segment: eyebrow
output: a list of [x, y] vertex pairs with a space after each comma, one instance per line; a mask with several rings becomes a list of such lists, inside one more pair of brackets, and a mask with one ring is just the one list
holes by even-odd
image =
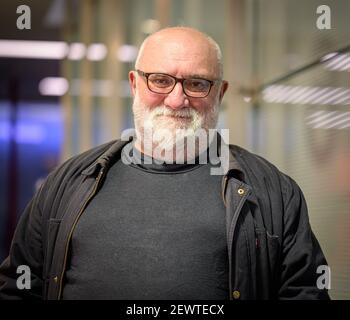
[[193, 74], [192, 74], [187, 77], [189, 78], [200, 78], [207, 79], [212, 78], [208, 75]]
[[[184, 77], [180, 77], [183, 78], [187, 79], [198, 78], [210, 80], [212, 77], [208, 76], [210, 75], [196, 74], [191, 74]], [[165, 74], [173, 76], [174, 75], [164, 72], [153, 72], [156, 73]]]

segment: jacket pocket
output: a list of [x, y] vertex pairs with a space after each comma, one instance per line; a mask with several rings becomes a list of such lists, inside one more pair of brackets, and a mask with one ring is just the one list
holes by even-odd
[[50, 272], [55, 245], [59, 228], [60, 227], [61, 219], [50, 219], [48, 222], [47, 230], [46, 247], [45, 253], [44, 268], [44, 279], [45, 283], [44, 290], [44, 299], [47, 295], [47, 291], [50, 278]]
[[263, 229], [255, 228], [256, 242], [257, 270], [258, 291], [259, 289], [258, 295], [263, 298], [269, 299], [277, 297], [279, 276], [280, 254], [281, 247], [279, 235], [270, 234], [267, 230]]

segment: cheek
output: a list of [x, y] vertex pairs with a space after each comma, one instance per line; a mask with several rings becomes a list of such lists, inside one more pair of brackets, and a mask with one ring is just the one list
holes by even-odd
[[143, 104], [151, 108], [154, 107], [161, 105], [162, 105], [165, 98], [165, 96], [151, 92], [146, 88], [147, 89], [141, 89], [139, 92], [139, 97]]
[[202, 113], [206, 112], [210, 110], [214, 107], [215, 102], [213, 99], [205, 98], [203, 99], [191, 99], [190, 104], [190, 106], [197, 110], [198, 112]]

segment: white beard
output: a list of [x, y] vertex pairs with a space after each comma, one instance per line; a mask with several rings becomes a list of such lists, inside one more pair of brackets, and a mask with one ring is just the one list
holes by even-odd
[[[196, 139], [196, 133], [199, 129], [203, 129], [208, 132], [209, 129], [214, 129], [217, 123], [219, 110], [219, 101], [218, 96], [214, 106], [204, 114], [191, 107], [186, 107], [176, 110], [167, 107], [162, 105], [151, 108], [141, 103], [139, 96], [137, 91], [134, 99], [133, 106], [134, 120], [136, 132], [136, 146], [143, 152], [147, 144], [152, 150], [151, 152], [154, 156], [154, 150], [162, 150], [160, 153], [163, 159], [171, 162], [174, 157], [174, 153], [181, 158], [181, 155], [177, 154], [185, 147], [179, 148], [179, 146], [186, 146], [187, 139]], [[187, 150], [187, 154], [183, 156], [187, 160], [193, 158], [202, 151], [200, 146], [194, 150]]]

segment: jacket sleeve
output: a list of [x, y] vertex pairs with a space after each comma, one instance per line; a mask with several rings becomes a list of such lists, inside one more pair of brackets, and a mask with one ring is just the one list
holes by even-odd
[[[42, 248], [42, 231], [41, 224], [42, 216], [38, 205], [41, 188], [36, 195], [27, 206], [20, 219], [14, 234], [11, 245], [9, 255], [3, 262], [0, 267], [0, 299], [9, 299], [13, 300], [22, 299], [29, 299], [42, 298], [42, 289], [43, 285], [42, 274], [43, 259]], [[17, 268], [24, 265], [29, 267], [30, 273], [30, 289], [25, 288], [19, 289], [17, 286], [17, 280], [23, 274], [23, 270], [19, 269], [17, 274]], [[23, 277], [18, 280], [23, 282]]]
[[282, 262], [280, 276], [279, 299], [300, 299], [304, 300], [321, 299], [329, 299], [329, 297], [327, 289], [319, 285], [320, 288], [316, 285], [325, 282], [318, 279], [323, 276], [319, 271], [328, 268], [326, 259], [316, 238], [311, 229], [306, 202], [303, 193], [298, 186], [291, 178], [285, 177], [289, 181], [285, 184], [284, 197], [284, 205], [285, 209], [283, 225]]

